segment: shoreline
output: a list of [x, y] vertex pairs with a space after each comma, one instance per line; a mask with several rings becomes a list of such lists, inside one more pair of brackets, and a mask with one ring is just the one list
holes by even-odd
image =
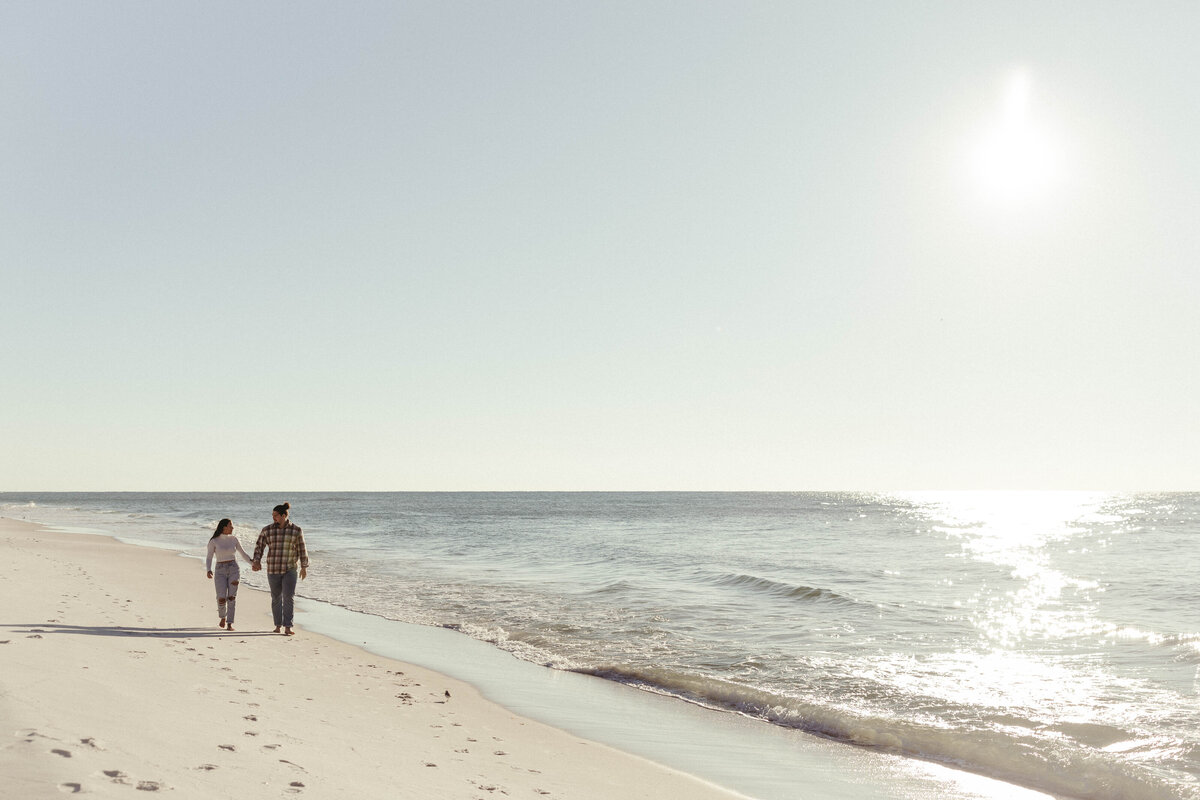
[[258, 797], [469, 798], [510, 796], [582, 798], [687, 796], [712, 800], [733, 800], [740, 796], [696, 778], [518, 716], [485, 699], [468, 684], [413, 665], [385, 659], [339, 641], [302, 630], [294, 638], [270, 633], [269, 595], [255, 591], [239, 593], [237, 629], [231, 633], [217, 628], [211, 585], [189, 560], [96, 535], [57, 533], [33, 524], [0, 518], [0, 547], [14, 579], [0, 583], [0, 598], [9, 621], [0, 626], [0, 714], [10, 734], [0, 743], [0, 766], [11, 790], [26, 798], [59, 797], [63, 792], [124, 797], [129, 790], [232, 793], [250, 790]]
[[[77, 790], [103, 795], [142, 782], [162, 788], [235, 790], [252, 784], [283, 796], [338, 796], [350, 789], [360, 796], [410, 796], [489, 797], [507, 793], [561, 798], [685, 796], [704, 799], [821, 797], [826, 798], [1048, 798], [1046, 794], [935, 764], [872, 752], [659, 696], [598, 678], [547, 669], [451, 630], [400, 623], [298, 597], [296, 638], [272, 635], [268, 595], [247, 585], [239, 595], [237, 632], [217, 629], [211, 586], [194, 560], [174, 550], [122, 543], [112, 534], [63, 533], [35, 523], [0, 517], [0, 543], [21, 578], [0, 589], [0, 597], [26, 624], [1, 626], [0, 715], [18, 737], [0, 748], [4, 769], [33, 797]], [[206, 739], [171, 747], [155, 738], [153, 761], [139, 754], [147, 731], [161, 726], [160, 712], [119, 692], [132, 665], [147, 683], [166, 693]], [[71, 689], [81, 673], [89, 679], [70, 701], [23, 689], [39, 685], [48, 670]], [[111, 716], [104, 733], [73, 731], [68, 722], [92, 705]], [[480, 749], [487, 740], [469, 731], [503, 729], [504, 749]], [[128, 766], [78, 768], [120, 750]], [[227, 706], [264, 708], [240, 715], [213, 708], [213, 693]], [[270, 704], [257, 695], [257, 684], [273, 686]], [[290, 720], [292, 724], [263, 731], [267, 719]], [[176, 672], [185, 661], [189, 685]], [[121, 611], [135, 614], [122, 626]]]

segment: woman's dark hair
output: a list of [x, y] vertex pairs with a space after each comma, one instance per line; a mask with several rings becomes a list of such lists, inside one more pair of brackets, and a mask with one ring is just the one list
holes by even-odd
[[215, 532], [211, 538], [215, 538], [221, 534], [224, 529], [227, 525], [231, 525], [231, 520], [227, 518], [223, 518], [217, 525]]
[[290, 508], [290, 503], [285, 502], [285, 503], [278, 505], [274, 507], [273, 511], [281, 515], [286, 516]]

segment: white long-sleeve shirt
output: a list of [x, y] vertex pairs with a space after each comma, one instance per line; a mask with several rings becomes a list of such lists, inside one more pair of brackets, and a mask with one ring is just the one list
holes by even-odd
[[236, 536], [232, 534], [223, 534], [209, 539], [207, 548], [206, 571], [212, 571], [212, 563], [215, 555], [218, 563], [225, 561], [235, 560], [235, 553], [240, 553], [248, 563], [253, 563], [250, 557], [245, 551]]

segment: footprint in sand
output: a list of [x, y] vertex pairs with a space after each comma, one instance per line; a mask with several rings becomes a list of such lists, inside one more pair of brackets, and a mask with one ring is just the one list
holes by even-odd
[[80, 783], [66, 783], [60, 784], [58, 788], [65, 793], [80, 793], [82, 790], [82, 786]]
[[495, 785], [486, 785], [477, 783], [474, 781], [469, 781], [472, 785], [483, 791], [492, 792], [500, 791], [503, 794], [507, 795], [509, 793], [500, 787]]
[[113, 783], [122, 784], [126, 784], [128, 783], [126, 774], [119, 770], [104, 770], [102, 774], [111, 779]]
[[218, 769], [218, 766], [213, 764], [202, 764], [195, 768], [199, 770], [209, 771], [213, 770]]
[[144, 791], [157, 791], [164, 787], [163, 785], [155, 781], [139, 781], [136, 787], [137, 790]]
[[49, 752], [67, 758], [71, 758], [72, 756], [71, 752], [66, 750], [60, 749], [53, 749]]
[[232, 752], [236, 752], [236, 746], [229, 744], [222, 744], [217, 746], [221, 749]]

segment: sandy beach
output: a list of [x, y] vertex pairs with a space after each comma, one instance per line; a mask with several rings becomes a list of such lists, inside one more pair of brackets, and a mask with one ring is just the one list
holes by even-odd
[[173, 791], [183, 797], [226, 796], [340, 798], [685, 798], [724, 800], [740, 796], [693, 777], [521, 717], [485, 699], [467, 684], [303, 630], [295, 638], [272, 634], [268, 594], [245, 589], [239, 594], [236, 632], [218, 629], [212, 589], [197, 561], [99, 536], [58, 533], [20, 521], [0, 519], [0, 546], [11, 578], [0, 585], [5, 620], [0, 626], [0, 718], [4, 723], [0, 762], [8, 797], [39, 798], [71, 793], [121, 798], [135, 791]]

